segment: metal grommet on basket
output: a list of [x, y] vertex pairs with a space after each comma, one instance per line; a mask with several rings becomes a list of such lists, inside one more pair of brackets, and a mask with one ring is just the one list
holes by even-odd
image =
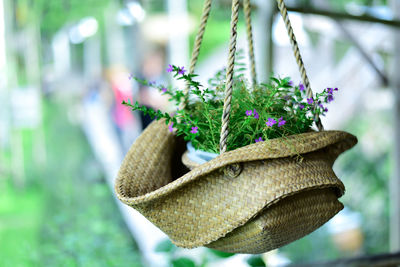
[[223, 171], [226, 177], [227, 176], [229, 178], [237, 178], [235, 177], [239, 176], [243, 169], [243, 167], [241, 163], [235, 163], [230, 165], [229, 165], [225, 167]]

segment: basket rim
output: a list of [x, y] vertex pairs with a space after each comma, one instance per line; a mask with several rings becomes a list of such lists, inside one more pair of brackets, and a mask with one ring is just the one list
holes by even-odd
[[[155, 200], [165, 196], [176, 190], [197, 179], [201, 179], [201, 177], [226, 166], [236, 163], [243, 163], [251, 161], [281, 158], [299, 155], [313, 152], [331, 146], [338, 146], [340, 154], [354, 146], [357, 142], [357, 138], [352, 134], [342, 131], [331, 131], [311, 132], [303, 133], [285, 137], [272, 139], [262, 142], [252, 144], [221, 154], [215, 158], [195, 168], [184, 175], [169, 183], [155, 190], [140, 196], [131, 197], [124, 194], [121, 185], [123, 181], [120, 177], [119, 172], [115, 184], [115, 191], [119, 199], [123, 202], [129, 205], [136, 205]], [[128, 162], [123, 161], [120, 169], [123, 169]], [[173, 135], [168, 132], [167, 126], [165, 126], [166, 134]], [[161, 120], [154, 123], [166, 123]]]

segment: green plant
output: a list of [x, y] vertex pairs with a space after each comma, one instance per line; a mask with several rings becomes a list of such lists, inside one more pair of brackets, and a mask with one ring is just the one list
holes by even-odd
[[[271, 77], [269, 83], [263, 83], [251, 86], [244, 77], [242, 64], [238, 64], [238, 73], [234, 78], [229, 127], [231, 129], [227, 140], [228, 150], [233, 150], [253, 143], [310, 131], [316, 115], [324, 115], [328, 110], [323, 104], [333, 101], [333, 93], [339, 89], [328, 88], [313, 98], [307, 98], [304, 84], [295, 85], [289, 77], [282, 78]], [[184, 67], [169, 65], [166, 71], [173, 73], [175, 78], [185, 81], [189, 87], [189, 92], [186, 96], [182, 90], [175, 89], [144, 80], [136, 79], [139, 83], [159, 89], [163, 94], [167, 94], [176, 105], [185, 104], [185, 108], [177, 111], [172, 115], [167, 113], [142, 106], [137, 102], [133, 105], [130, 101], [121, 103], [128, 106], [134, 110], [139, 110], [157, 119], [165, 118], [171, 132], [175, 131], [178, 136], [183, 136], [186, 141], [191, 141], [196, 149], [217, 153], [219, 152], [219, 144], [221, 124], [224, 102], [225, 78], [225, 70], [219, 71], [209, 82], [209, 87], [205, 88], [198, 82], [194, 80], [196, 74], [186, 74]]]
[[[183, 249], [176, 246], [168, 239], [165, 239], [158, 243], [154, 251], [158, 253], [163, 253], [168, 263], [168, 266], [177, 267], [193, 267], [197, 266], [202, 267], [209, 266], [210, 263], [221, 263], [226, 259], [231, 257], [235, 255], [234, 253], [228, 253], [215, 250], [208, 248], [202, 251], [194, 257], [194, 255], [182, 255]], [[249, 266], [254, 266], [253, 264]]]

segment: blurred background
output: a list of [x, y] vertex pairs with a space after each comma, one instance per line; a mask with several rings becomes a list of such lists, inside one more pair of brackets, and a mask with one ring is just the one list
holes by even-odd
[[[133, 99], [145, 105], [168, 110], [169, 102], [158, 91], [138, 85], [131, 77], [140, 77], [159, 83], [173, 82], [164, 70], [170, 64], [188, 67], [192, 46], [201, 15], [203, 1], [185, 0], [0, 0], [0, 266], [277, 266], [327, 261], [400, 251], [400, 147], [399, 143], [400, 97], [400, 0], [309, 0], [287, 1], [288, 9], [314, 91], [319, 92], [328, 87], [339, 87], [339, 92], [323, 122], [326, 129], [346, 130], [358, 137], [359, 144], [336, 161], [334, 169], [348, 190], [342, 200], [346, 208], [328, 223], [310, 235], [277, 250], [261, 255], [233, 255], [202, 248], [187, 250], [174, 247], [161, 232], [133, 210], [119, 203], [114, 196], [113, 181], [126, 151], [150, 120], [121, 105], [122, 100]], [[258, 78], [265, 82], [272, 72], [281, 76], [289, 76], [297, 83], [300, 79], [285, 28], [274, 1], [254, 0], [252, 5]], [[214, 0], [196, 71], [203, 83], [218, 70], [225, 66], [230, 26], [230, 0]], [[240, 14], [238, 48], [246, 49], [245, 19]]]

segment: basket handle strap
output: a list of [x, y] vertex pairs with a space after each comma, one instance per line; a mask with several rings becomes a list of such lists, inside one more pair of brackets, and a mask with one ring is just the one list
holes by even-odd
[[257, 83], [256, 66], [255, 61], [254, 50], [253, 35], [252, 31], [251, 14], [251, 7], [250, 0], [243, 0], [244, 14], [245, 15], [246, 27], [248, 45], [248, 49], [250, 64], [250, 70], [252, 81], [253, 88]]
[[222, 124], [220, 138], [220, 154], [224, 153], [227, 149], [227, 139], [229, 132], [228, 126], [229, 122], [230, 115], [232, 94], [233, 86], [233, 76], [235, 56], [236, 49], [237, 31], [237, 27], [239, 12], [239, 0], [232, 0], [231, 30], [230, 37], [229, 48], [227, 69], [226, 74], [225, 95], [223, 111], [222, 118]]
[[[201, 45], [202, 43], [205, 30], [210, 13], [211, 9], [212, 0], [205, 0], [204, 3], [201, 20], [200, 26], [196, 36], [194, 45], [192, 53], [190, 67], [188, 72], [193, 75], [196, 64], [197, 63]], [[179, 110], [183, 110], [185, 107], [187, 103], [187, 98], [190, 87], [191, 86], [187, 85], [184, 90], [185, 101], [181, 102], [180, 107], [179, 105]]]
[[[222, 153], [226, 151], [227, 147], [226, 142], [228, 134], [229, 115], [231, 107], [231, 103], [233, 82], [233, 73], [236, 47], [238, 14], [239, 12], [239, 0], [233, 0], [232, 3], [231, 32], [228, 61], [228, 65], [226, 78], [227, 82], [226, 84], [224, 106], [222, 119], [222, 123], [220, 145], [220, 152]], [[193, 73], [197, 62], [207, 22], [210, 14], [211, 8], [212, 0], [205, 0], [203, 8], [200, 26], [196, 36], [190, 64], [189, 73]], [[246, 21], [246, 26], [249, 51], [249, 55], [251, 67], [251, 74], [253, 85], [256, 85], [256, 72], [253, 40], [251, 20], [251, 11], [250, 0], [244, 0], [244, 9]], [[183, 110], [187, 103], [187, 99], [180, 104], [179, 109]], [[187, 97], [190, 86], [188, 84], [184, 90], [184, 96]]]
[[[239, 0], [232, 0], [231, 30], [228, 59], [228, 63], [226, 75], [225, 97], [222, 118], [222, 124], [220, 138], [220, 153], [226, 152], [227, 148], [227, 139], [229, 132], [229, 128], [228, 128], [230, 116], [231, 104], [233, 85], [233, 77], [235, 56], [236, 50], [237, 30], [237, 26], [239, 14]], [[253, 39], [251, 19], [251, 9], [250, 0], [243, 0], [245, 18], [246, 22], [246, 27], [248, 43], [249, 54], [251, 73], [252, 83], [254, 87], [257, 82], [256, 74], [256, 70]]]
[[[282, 17], [284, 21], [288, 34], [292, 47], [297, 64], [304, 84], [306, 89], [307, 98], [312, 98], [313, 94], [303, 61], [300, 52], [293, 29], [291, 23], [289, 19], [287, 9], [284, 0], [276, 0]], [[323, 126], [320, 119], [318, 113], [315, 116], [315, 121], [319, 131], [323, 131]], [[317, 102], [316, 101], [315, 100], [313, 104], [315, 110]]]
[[[227, 139], [229, 132], [228, 126], [230, 115], [233, 84], [233, 74], [235, 55], [236, 50], [237, 28], [239, 5], [239, 0], [232, 0], [231, 32], [229, 48], [228, 63], [226, 77], [226, 81], [224, 105], [222, 117], [222, 123], [220, 139], [220, 153], [227, 151]], [[292, 47], [299, 69], [303, 82], [306, 87], [307, 98], [312, 98], [313, 94], [305, 68], [291, 23], [289, 19], [287, 9], [283, 0], [276, 0], [287, 30]], [[251, 29], [250, 11], [250, 5], [249, 0], [244, 0], [245, 12], [249, 43], [249, 48], [253, 84], [255, 80], [255, 68], [254, 51], [250, 50], [253, 49]], [[318, 114], [315, 114], [315, 121], [319, 131], [324, 130]], [[316, 107], [316, 103], [314, 100], [314, 110]]]

